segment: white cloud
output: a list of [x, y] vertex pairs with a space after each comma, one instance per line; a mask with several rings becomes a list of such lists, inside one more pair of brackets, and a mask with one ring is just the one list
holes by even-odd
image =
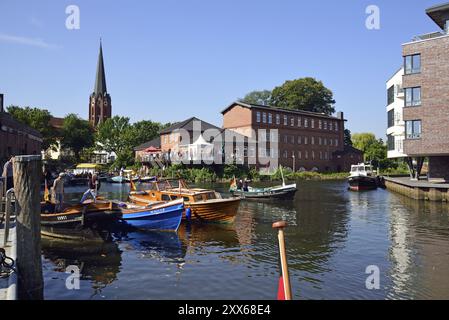
[[43, 48], [58, 48], [61, 46], [54, 44], [50, 44], [39, 38], [34, 38], [24, 37], [12, 35], [4, 34], [0, 33], [0, 42], [5, 42], [23, 45], [27, 45], [32, 46]]

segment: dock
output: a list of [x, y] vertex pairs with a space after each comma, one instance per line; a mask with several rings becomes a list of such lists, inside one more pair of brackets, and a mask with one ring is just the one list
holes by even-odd
[[410, 177], [384, 177], [386, 188], [392, 191], [406, 196], [416, 200], [422, 200], [440, 202], [449, 202], [449, 183], [433, 183], [426, 180], [411, 180]]

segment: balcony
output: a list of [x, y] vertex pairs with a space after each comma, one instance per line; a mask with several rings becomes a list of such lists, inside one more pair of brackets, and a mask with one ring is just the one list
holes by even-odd
[[448, 35], [447, 34], [442, 32], [437, 31], [437, 32], [428, 33], [423, 35], [415, 36], [412, 40], [412, 42], [422, 41], [425, 40], [437, 38], [444, 36]]

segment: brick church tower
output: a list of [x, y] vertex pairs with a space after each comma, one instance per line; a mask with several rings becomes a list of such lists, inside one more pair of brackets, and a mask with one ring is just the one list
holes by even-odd
[[107, 119], [111, 118], [111, 113], [112, 109], [111, 102], [111, 98], [107, 91], [102, 49], [102, 45], [100, 40], [100, 48], [98, 62], [97, 67], [95, 84], [94, 91], [90, 96], [89, 113], [89, 121], [93, 127], [97, 127], [97, 125]]

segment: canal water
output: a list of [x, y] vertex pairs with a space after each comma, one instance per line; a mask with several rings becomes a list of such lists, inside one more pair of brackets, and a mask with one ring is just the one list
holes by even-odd
[[[449, 299], [449, 206], [441, 203], [420, 202], [383, 190], [356, 193], [348, 191], [345, 181], [327, 182], [300, 182], [298, 193], [293, 201], [261, 202], [242, 201], [236, 221], [233, 225], [182, 225], [177, 233], [134, 232], [116, 231], [108, 241], [69, 242], [44, 239], [42, 252], [46, 299], [276, 299], [278, 274], [277, 232], [270, 227], [274, 221], [285, 220], [290, 224], [286, 231], [286, 244], [294, 299]], [[127, 185], [102, 184], [101, 194], [116, 199], [125, 199], [130, 189]], [[80, 290], [67, 290], [65, 268], [70, 265], [76, 265], [81, 271]], [[379, 289], [367, 290], [366, 279], [379, 271]], [[83, 188], [66, 188], [68, 200], [77, 201]], [[228, 185], [206, 185], [226, 194]], [[367, 274], [367, 269], [376, 271]]]

